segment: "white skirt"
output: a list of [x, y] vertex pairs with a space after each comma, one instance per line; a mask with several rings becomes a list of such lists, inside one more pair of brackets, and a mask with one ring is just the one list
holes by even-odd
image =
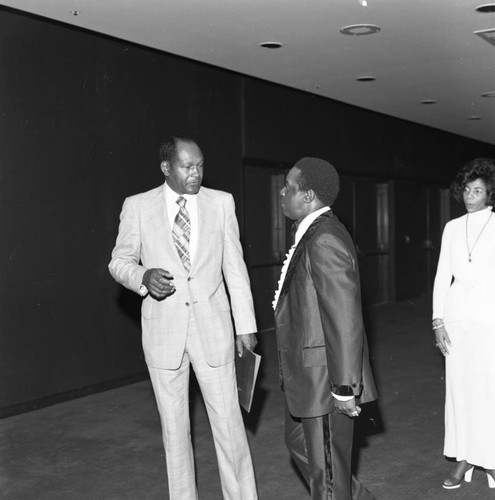
[[445, 325], [452, 344], [446, 357], [446, 385], [444, 454], [459, 461], [464, 460], [471, 464], [488, 469], [495, 469], [495, 327], [475, 322], [456, 322]]

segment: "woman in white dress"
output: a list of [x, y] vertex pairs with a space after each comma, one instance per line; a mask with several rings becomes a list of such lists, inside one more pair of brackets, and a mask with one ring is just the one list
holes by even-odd
[[453, 471], [443, 483], [444, 488], [451, 489], [460, 487], [462, 478], [469, 482], [472, 477], [474, 466], [485, 469], [489, 487], [495, 489], [495, 243], [495, 215], [492, 210], [495, 200], [495, 159], [475, 159], [459, 171], [451, 186], [451, 192], [458, 201], [463, 201], [467, 210], [466, 214], [447, 223], [443, 232], [441, 248], [433, 294], [433, 320], [432, 324], [437, 346], [445, 357], [446, 369], [445, 435], [444, 454], [457, 460]]

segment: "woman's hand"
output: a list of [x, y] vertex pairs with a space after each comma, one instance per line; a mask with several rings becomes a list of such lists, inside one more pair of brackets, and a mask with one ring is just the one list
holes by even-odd
[[450, 346], [451, 342], [447, 331], [443, 325], [441, 327], [434, 330], [436, 341], [436, 346], [440, 349], [441, 353], [445, 356], [449, 354], [448, 346]]

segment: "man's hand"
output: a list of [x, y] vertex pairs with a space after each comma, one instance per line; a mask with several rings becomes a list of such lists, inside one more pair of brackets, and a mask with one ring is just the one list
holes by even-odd
[[355, 397], [348, 401], [341, 401], [334, 398], [334, 404], [338, 411], [343, 414], [351, 418], [359, 416], [361, 409], [359, 406], [356, 406]]
[[253, 351], [257, 344], [257, 339], [255, 333], [250, 334], [236, 335], [236, 351], [239, 357], [242, 357], [245, 348], [246, 349]]
[[143, 276], [142, 284], [146, 286], [151, 296], [157, 300], [161, 300], [175, 293], [176, 289], [172, 281], [173, 277], [168, 271], [158, 268], [153, 268], [147, 270]]

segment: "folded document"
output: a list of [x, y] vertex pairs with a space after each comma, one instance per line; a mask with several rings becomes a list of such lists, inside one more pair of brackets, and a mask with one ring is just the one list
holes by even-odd
[[250, 412], [252, 403], [255, 385], [261, 360], [261, 356], [245, 348], [242, 357], [240, 357], [236, 354], [235, 359], [237, 384], [240, 404], [247, 412]]

